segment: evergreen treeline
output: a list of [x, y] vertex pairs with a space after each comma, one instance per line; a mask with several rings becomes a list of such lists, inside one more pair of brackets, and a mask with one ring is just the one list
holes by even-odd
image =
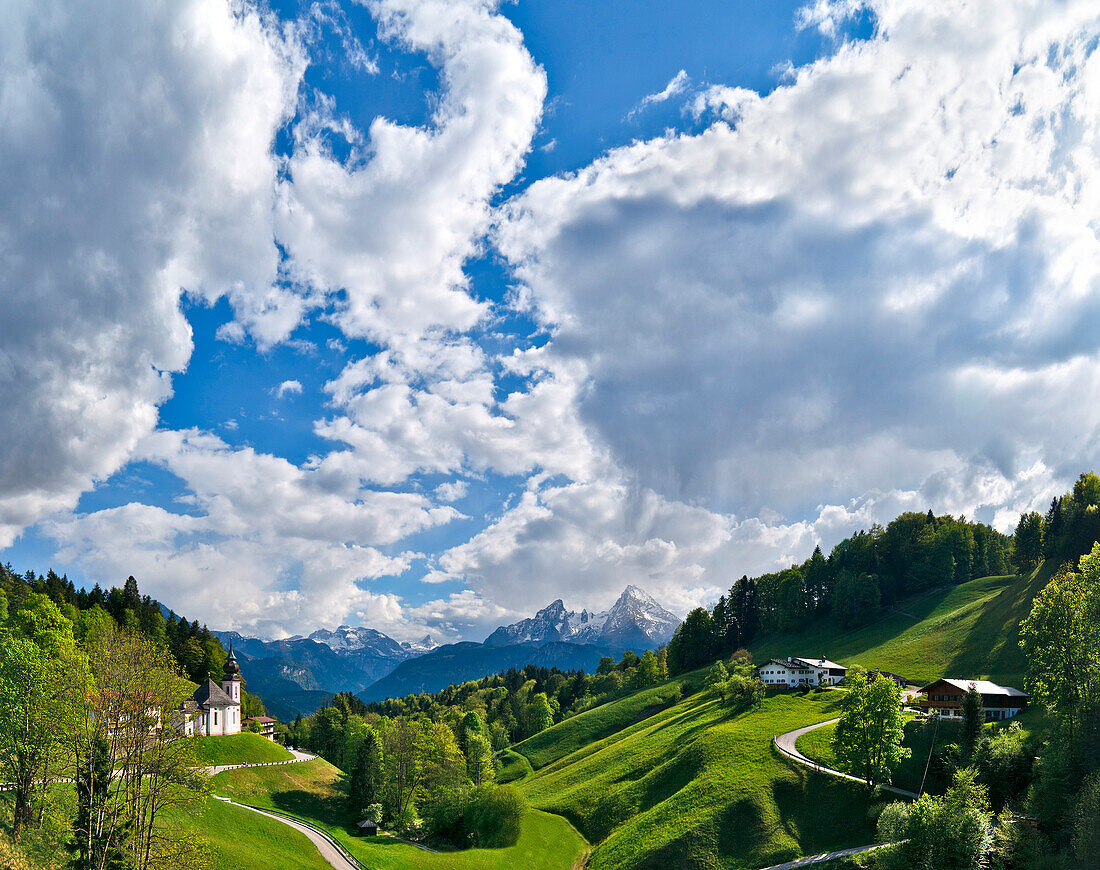
[[1010, 573], [1013, 556], [1012, 540], [985, 524], [931, 513], [904, 512], [885, 527], [877, 524], [838, 543], [826, 558], [819, 545], [805, 562], [778, 572], [738, 579], [710, 611], [700, 607], [689, 614], [668, 645], [668, 667], [673, 675], [695, 669], [749, 645], [767, 633], [797, 630], [816, 620], [829, 618], [847, 629], [867, 624], [878, 618], [882, 606], [929, 589], [959, 584], [980, 577]]
[[[171, 653], [184, 675], [193, 683], [202, 683], [208, 678], [220, 683], [227, 654], [220, 641], [205, 626], [170, 613], [166, 619], [160, 603], [139, 591], [138, 584], [133, 576], [128, 577], [121, 588], [115, 587], [105, 591], [96, 583], [91, 590], [77, 589], [66, 575], [58, 576], [51, 568], [44, 576], [29, 570], [20, 576], [9, 565], [0, 567], [0, 592], [16, 610], [29, 595], [43, 595], [55, 604], [62, 615], [73, 623], [75, 636], [81, 639], [94, 632], [94, 628], [112, 622], [119, 628], [143, 635], [157, 648], [165, 648]], [[265, 715], [264, 705], [257, 696], [242, 690], [242, 717]]]
[[1080, 475], [1071, 491], [1053, 499], [1045, 516], [1035, 512], [1023, 513], [1014, 534], [1014, 564], [1019, 571], [1030, 571], [1044, 559], [1054, 559], [1060, 562], [1076, 562], [1080, 557], [1090, 552], [1094, 543], [1100, 539], [1100, 478], [1093, 471]]
[[575, 714], [596, 707], [624, 693], [656, 684], [668, 677], [664, 650], [648, 651], [640, 657], [628, 650], [618, 663], [609, 656], [602, 657], [596, 674], [529, 665], [521, 669], [512, 668], [495, 675], [450, 686], [437, 693], [423, 693], [367, 704], [351, 693], [338, 693], [327, 706], [306, 718], [299, 716], [288, 731], [288, 740], [321, 755], [336, 766], [348, 770], [354, 757], [354, 746], [348, 745], [346, 723], [353, 717], [361, 720], [406, 719], [448, 723], [454, 726], [471, 710], [478, 712], [484, 722], [494, 751], [505, 748]]

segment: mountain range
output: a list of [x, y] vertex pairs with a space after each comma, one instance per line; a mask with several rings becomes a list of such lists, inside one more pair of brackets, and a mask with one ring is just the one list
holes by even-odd
[[610, 647], [652, 649], [668, 642], [680, 620], [641, 589], [629, 584], [612, 607], [599, 613], [567, 611], [560, 598], [529, 618], [510, 625], [499, 627], [484, 640], [488, 646], [557, 641], [601, 645]]
[[680, 620], [641, 589], [629, 584], [610, 609], [597, 613], [568, 611], [560, 598], [527, 619], [495, 629], [482, 643], [464, 642], [438, 646], [429, 634], [417, 642], [400, 642], [373, 628], [339, 625], [335, 630], [319, 629], [309, 635], [271, 641], [245, 637], [236, 632], [214, 632], [224, 645], [232, 645], [241, 663], [248, 690], [260, 696], [270, 712], [283, 720], [312, 712], [338, 692], [352, 692], [369, 701], [421, 691], [437, 692], [447, 685], [530, 664], [594, 671], [601, 655], [619, 656], [629, 648], [639, 652], [667, 644]]

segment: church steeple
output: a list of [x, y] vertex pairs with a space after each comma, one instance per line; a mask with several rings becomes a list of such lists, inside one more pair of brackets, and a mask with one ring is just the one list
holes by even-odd
[[240, 704], [241, 698], [241, 670], [233, 651], [231, 642], [229, 653], [223, 668], [222, 688], [225, 692], [235, 703]]

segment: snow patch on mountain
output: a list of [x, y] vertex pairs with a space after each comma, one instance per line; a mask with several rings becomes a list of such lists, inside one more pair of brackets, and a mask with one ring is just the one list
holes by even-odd
[[404, 658], [411, 648], [400, 644], [392, 638], [374, 629], [363, 627], [352, 628], [346, 625], [339, 625], [335, 631], [319, 629], [309, 635], [308, 639], [324, 644], [337, 653], [368, 651], [384, 657]]
[[535, 616], [507, 626], [501, 626], [486, 638], [485, 644], [495, 646], [521, 643], [561, 641], [647, 648], [657, 647], [669, 640], [680, 620], [639, 587], [628, 585], [610, 610], [594, 613], [585, 609], [578, 613], [566, 609], [560, 598], [538, 612]]

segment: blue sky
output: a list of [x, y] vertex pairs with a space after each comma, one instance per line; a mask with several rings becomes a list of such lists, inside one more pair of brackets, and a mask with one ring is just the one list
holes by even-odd
[[617, 3], [395, 0], [230, 5], [224, 0], [137, 4], [114, 0], [101, 17], [74, 7], [55, 17], [21, 2], [3, 42], [12, 101], [0, 156], [12, 170], [0, 185], [1, 300], [0, 397], [10, 410], [0, 434], [0, 558], [18, 569], [53, 567], [84, 583], [116, 584], [130, 574], [167, 605], [214, 626], [274, 637], [350, 621], [397, 635], [473, 639], [560, 596], [573, 607], [603, 607], [635, 582], [679, 612], [712, 599], [736, 577], [783, 565], [908, 508], [967, 514], [1010, 530], [1021, 510], [1041, 506], [1094, 462], [1100, 418], [1079, 406], [1097, 382], [1098, 169], [1096, 15], [1085, 3], [998, 5], [998, 27], [986, 28], [981, 3], [932, 10], [908, 1]]

